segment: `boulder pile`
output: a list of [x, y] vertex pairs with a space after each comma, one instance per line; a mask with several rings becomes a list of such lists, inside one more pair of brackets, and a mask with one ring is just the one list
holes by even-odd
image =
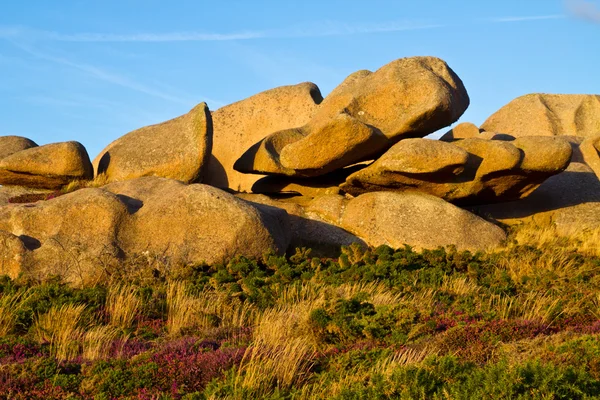
[[302, 247], [312, 248], [315, 256], [336, 257], [343, 245], [380, 246], [427, 248], [452, 245], [461, 250], [486, 250], [500, 246], [507, 235], [494, 221], [508, 222], [549, 212], [557, 223], [576, 225], [586, 219], [585, 228], [600, 229], [600, 220], [586, 215], [600, 212], [600, 96], [531, 94], [514, 100], [493, 115], [480, 127], [467, 122], [455, 126], [438, 141], [425, 137], [458, 121], [470, 103], [463, 82], [445, 62], [435, 57], [413, 57], [393, 61], [374, 72], [363, 70], [350, 75], [324, 99], [313, 82], [275, 88], [211, 112], [203, 102], [186, 114], [163, 123], [137, 129], [112, 142], [91, 162], [86, 150], [78, 141], [39, 146], [27, 138], [8, 136], [0, 138], [0, 273], [14, 277], [23, 274], [38, 280], [58, 274], [73, 284], [93, 283], [127, 260], [154, 259], [173, 265], [222, 263], [235, 256], [260, 257], [270, 250], [280, 254]]

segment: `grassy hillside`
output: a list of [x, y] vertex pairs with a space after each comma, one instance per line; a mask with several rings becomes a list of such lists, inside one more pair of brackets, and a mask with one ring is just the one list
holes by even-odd
[[306, 249], [288, 258], [268, 255], [261, 260], [235, 259], [226, 265], [168, 266], [155, 259], [143, 259], [112, 272], [112, 281], [85, 288], [70, 288], [56, 279], [44, 282], [0, 279], [0, 398], [15, 399], [115, 399], [202, 399], [209, 398], [330, 399], [401, 398], [452, 399], [510, 398], [571, 399], [600, 397], [600, 235], [596, 232], [558, 239], [551, 228], [525, 227], [511, 233], [511, 242], [496, 252], [481, 255], [444, 249], [419, 252], [385, 247], [365, 251], [357, 247], [345, 248], [338, 259], [314, 259]]

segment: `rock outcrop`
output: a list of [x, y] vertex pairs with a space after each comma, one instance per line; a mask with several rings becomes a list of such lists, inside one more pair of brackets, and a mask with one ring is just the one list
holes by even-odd
[[587, 137], [599, 135], [600, 131], [600, 95], [576, 95], [544, 94], [536, 93], [519, 97], [510, 102], [488, 118], [480, 128], [486, 131], [508, 134], [516, 137], [523, 136], [552, 136], [567, 135]]
[[37, 144], [31, 140], [23, 137], [17, 136], [0, 136], [0, 160], [8, 156], [20, 151], [28, 149], [33, 147], [37, 147]]
[[86, 284], [95, 282], [124, 260], [141, 256], [162, 259], [173, 264], [219, 263], [239, 254], [256, 258], [271, 250], [282, 253], [287, 249], [290, 238], [287, 213], [279, 208], [260, 209], [221, 190], [202, 184], [185, 185], [180, 182], [162, 178], [148, 177], [111, 184], [103, 188], [81, 189], [54, 199], [35, 203], [0, 207], [0, 242], [5, 243], [4, 267], [13, 277], [23, 272], [38, 280], [57, 275], [74, 284]]
[[203, 182], [210, 185], [221, 188], [227, 188], [241, 192], [250, 192], [253, 184], [262, 176], [243, 174], [234, 170], [234, 163], [253, 145], [273, 132], [302, 126], [308, 122], [322, 100], [319, 89], [315, 84], [307, 82], [296, 85], [280, 87], [263, 92], [221, 108], [212, 113], [213, 127], [213, 139], [212, 154], [206, 166]]
[[93, 171], [87, 151], [80, 143], [72, 141], [71, 142], [55, 143], [37, 147], [33, 147], [19, 151], [0, 159], [0, 184], [49, 189], [57, 189], [73, 181], [82, 180], [88, 180], [93, 178]]
[[340, 189], [355, 196], [363, 193], [381, 191], [418, 191], [428, 193], [457, 204], [483, 204], [491, 202], [516, 200], [527, 196], [548, 178], [561, 172], [569, 165], [572, 152], [569, 142], [560, 138], [550, 137], [522, 137], [510, 142], [473, 138], [461, 140], [451, 143], [426, 139], [409, 139], [401, 141], [370, 166], [349, 176]]
[[187, 183], [200, 182], [211, 152], [212, 144], [212, 119], [206, 103], [201, 103], [186, 114], [160, 124], [148, 126], [131, 132], [114, 141], [97, 156], [93, 163], [98, 175], [104, 174], [108, 182], [122, 181], [147, 176], [154, 176], [174, 179]]
[[377, 157], [399, 140], [412, 137], [422, 137], [456, 121], [466, 109], [469, 103], [468, 95], [460, 79], [442, 60], [432, 57], [414, 57], [393, 61], [375, 72], [359, 71], [351, 75], [330, 94], [326, 97], [308, 123], [301, 127], [275, 132], [249, 149], [233, 166], [237, 171], [248, 173], [260, 173], [304, 177], [319, 176], [356, 163]]

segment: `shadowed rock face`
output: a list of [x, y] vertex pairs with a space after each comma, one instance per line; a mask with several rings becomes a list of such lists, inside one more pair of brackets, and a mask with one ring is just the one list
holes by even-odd
[[509, 134], [516, 137], [533, 135], [542, 136], [554, 136], [569, 135], [586, 137], [595, 136], [600, 133], [600, 95], [573, 95], [545, 94], [535, 93], [516, 98], [488, 118], [480, 128], [486, 131]]
[[597, 230], [600, 226], [600, 181], [589, 166], [580, 162], [572, 162], [565, 171], [548, 179], [532, 195], [525, 199], [517, 201], [472, 207], [471, 211], [483, 216], [497, 220], [507, 224], [520, 224], [524, 222], [532, 222], [544, 225], [550, 223], [554, 225], [558, 234], [567, 236], [589, 230]]
[[242, 192], [249, 192], [253, 184], [262, 176], [243, 174], [234, 170], [233, 166], [236, 160], [242, 156], [246, 150], [273, 132], [302, 126], [308, 122], [323, 99], [318, 88], [314, 83], [305, 82], [297, 85], [274, 88], [221, 108], [212, 113], [213, 127], [213, 141], [212, 156], [208, 162], [205, 172], [204, 183], [221, 188], [227, 188]]
[[311, 249], [311, 255], [317, 257], [338, 257], [342, 246], [348, 246], [352, 244], [358, 244], [362, 246], [367, 246], [363, 240], [334, 224], [330, 223], [315, 213], [308, 210], [302, 205], [292, 202], [279, 201], [260, 194], [246, 194], [244, 193], [237, 196], [255, 205], [261, 205], [264, 207], [273, 207], [286, 210], [289, 214], [291, 238], [288, 250], [288, 254], [293, 254], [297, 248], [304, 248]]
[[108, 185], [100, 189], [82, 189], [52, 200], [22, 205], [8, 205], [0, 208], [0, 247], [3, 251], [0, 265], [14, 278], [22, 271], [38, 280], [53, 275], [60, 275], [73, 284], [90, 284], [103, 277], [105, 273], [124, 260], [140, 256], [164, 259], [171, 263], [220, 263], [237, 254], [256, 258], [271, 250], [281, 253], [287, 249], [290, 238], [288, 217], [285, 211], [278, 209], [260, 209], [216, 188], [200, 184], [186, 185], [170, 179], [148, 177]]
[[0, 184], [49, 189], [57, 189], [75, 180], [88, 180], [93, 178], [93, 170], [86, 150], [79, 142], [63, 142], [28, 148], [14, 153], [5, 157], [0, 160]]
[[207, 163], [212, 149], [212, 122], [210, 113], [206, 104], [202, 102], [188, 113], [172, 120], [138, 129], [123, 136], [112, 143], [97, 156], [93, 163], [98, 175], [104, 173], [108, 182], [122, 181], [147, 176], [163, 177], [177, 180], [187, 183], [202, 181], [203, 169]]
[[37, 147], [37, 144], [29, 139], [23, 137], [15, 136], [0, 136], [0, 160], [6, 157], [19, 151], [25, 150], [33, 147]]
[[352, 164], [377, 157], [400, 139], [424, 136], [456, 121], [469, 105], [468, 95], [461, 81], [442, 60], [432, 57], [414, 57], [393, 61], [375, 72], [359, 71], [351, 75], [330, 94], [325, 99], [307, 124], [302, 127], [274, 132], [248, 150], [234, 165], [235, 170], [246, 173], [260, 173], [304, 177], [319, 176]]
[[370, 192], [383, 191], [418, 191], [428, 193], [457, 204], [483, 204], [491, 202], [508, 201], [526, 197], [549, 177], [563, 171], [570, 162], [572, 151], [570, 144], [566, 140], [552, 137], [523, 137], [510, 142], [470, 138], [450, 143], [425, 139], [409, 139], [401, 141], [370, 166], [349, 176], [341, 188], [345, 192], [354, 195]]

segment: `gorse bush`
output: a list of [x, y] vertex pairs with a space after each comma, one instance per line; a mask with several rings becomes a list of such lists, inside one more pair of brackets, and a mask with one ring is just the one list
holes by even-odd
[[514, 233], [508, 247], [493, 253], [458, 252], [453, 248], [415, 251], [408, 247], [394, 250], [385, 245], [371, 250], [355, 246], [344, 247], [338, 259], [313, 258], [307, 248], [287, 257], [267, 254], [260, 259], [234, 258], [225, 264], [162, 268], [144, 264], [127, 266], [113, 281], [92, 287], [72, 288], [55, 279], [39, 282], [0, 278], [0, 398], [165, 399], [254, 398], [303, 399], [425, 398], [430, 399], [500, 398], [579, 399], [600, 397], [600, 260], [592, 239], [582, 236], [568, 240], [526, 227]]

